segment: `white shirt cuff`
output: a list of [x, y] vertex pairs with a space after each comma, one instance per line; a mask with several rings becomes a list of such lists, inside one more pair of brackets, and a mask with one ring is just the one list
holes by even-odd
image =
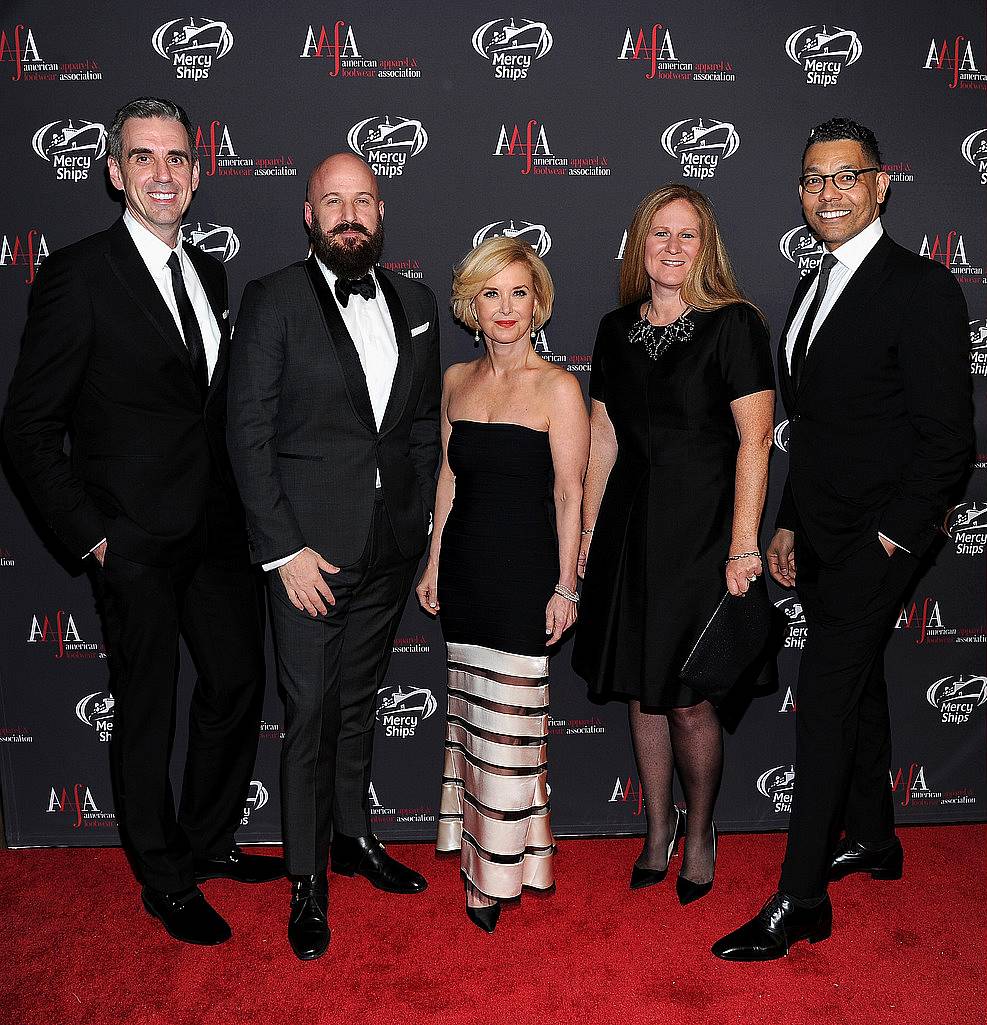
[[107, 541], [105, 537], [95, 545], [87, 552], [81, 558], [85, 558], [92, 554], [99, 547]]
[[878, 531], [878, 537], [900, 549], [908, 554], [912, 553], [906, 548], [898, 542], [890, 538], [886, 535]]
[[263, 571], [273, 571], [288, 563], [304, 551], [305, 549], [303, 548], [286, 557], [262, 564]]

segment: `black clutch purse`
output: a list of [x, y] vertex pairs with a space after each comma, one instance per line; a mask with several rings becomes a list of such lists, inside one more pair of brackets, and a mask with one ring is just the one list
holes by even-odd
[[776, 613], [768, 594], [763, 574], [750, 584], [746, 595], [734, 596], [726, 592], [699, 636], [680, 671], [680, 677], [689, 686], [715, 705], [721, 703], [735, 683], [766, 653], [775, 632]]

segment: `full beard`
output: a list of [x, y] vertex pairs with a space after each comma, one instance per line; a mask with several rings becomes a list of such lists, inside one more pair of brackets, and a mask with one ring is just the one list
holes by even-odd
[[[383, 223], [379, 222], [374, 231], [370, 232], [357, 222], [341, 222], [328, 232], [323, 231], [314, 214], [309, 231], [310, 243], [315, 254], [336, 277], [347, 278], [357, 278], [367, 274], [378, 261], [382, 253], [384, 241]], [[364, 240], [353, 242], [338, 240], [338, 236], [349, 230], [360, 232], [365, 236]]]

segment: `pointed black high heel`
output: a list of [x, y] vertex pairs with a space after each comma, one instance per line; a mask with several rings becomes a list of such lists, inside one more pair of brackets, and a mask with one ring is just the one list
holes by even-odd
[[466, 914], [472, 922], [487, 933], [493, 933], [499, 918], [502, 906], [499, 902], [488, 906], [472, 907], [466, 904]]
[[[713, 884], [713, 877], [707, 883], [696, 883], [679, 874], [676, 881], [676, 891], [681, 905], [684, 906], [700, 899], [711, 891]], [[716, 824], [712, 823], [712, 838], [713, 872], [715, 877], [717, 838]]]
[[685, 828], [686, 812], [675, 806], [676, 817], [667, 851], [666, 867], [661, 870], [655, 870], [635, 865], [632, 869], [630, 881], [630, 889], [635, 890], [661, 883], [667, 875], [669, 865], [679, 838], [684, 834]]

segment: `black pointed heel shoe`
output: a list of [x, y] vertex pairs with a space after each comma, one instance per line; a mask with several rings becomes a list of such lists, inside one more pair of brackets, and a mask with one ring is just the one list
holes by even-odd
[[[713, 877], [707, 883], [696, 883], [679, 874], [676, 881], [676, 890], [680, 904], [684, 906], [700, 899], [711, 891], [713, 884]], [[715, 877], [715, 872], [717, 845], [717, 832], [715, 823], [712, 823], [712, 838], [713, 872]]]
[[675, 806], [676, 817], [667, 850], [666, 867], [661, 870], [648, 869], [637, 865], [633, 866], [630, 881], [630, 889], [635, 890], [647, 887], [661, 883], [667, 875], [669, 865], [680, 837], [685, 833], [686, 812]]
[[498, 902], [492, 905], [476, 907], [466, 906], [466, 914], [472, 922], [487, 933], [493, 933], [499, 919], [502, 905]]

